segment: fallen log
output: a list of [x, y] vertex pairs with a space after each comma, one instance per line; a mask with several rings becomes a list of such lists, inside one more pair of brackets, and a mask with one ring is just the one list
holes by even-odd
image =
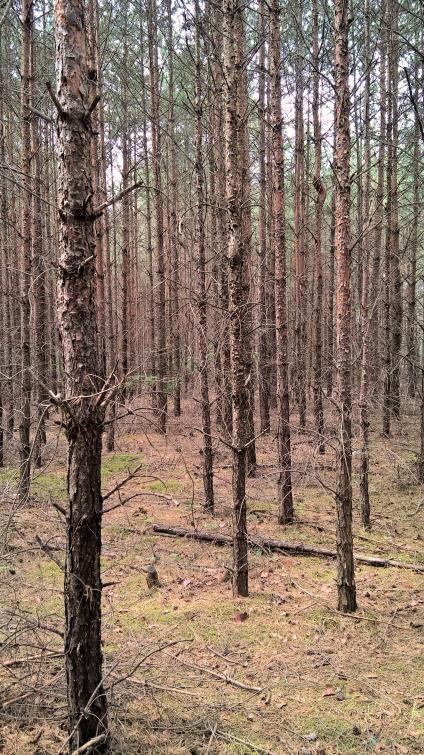
[[[249, 547], [254, 548], [259, 548], [264, 551], [280, 551], [296, 555], [336, 559], [336, 551], [318, 546], [311, 546], [298, 542], [288, 542], [262, 538], [256, 535], [255, 538], [249, 537]], [[159, 524], [154, 524], [153, 529], [154, 534], [179, 537], [221, 545], [232, 545], [233, 539], [230, 535], [219, 533], [210, 533]], [[424, 573], [424, 564], [410, 563], [393, 560], [372, 555], [368, 556], [364, 554], [354, 553], [355, 562], [375, 567], [392, 567], [412, 570], [417, 572]]]

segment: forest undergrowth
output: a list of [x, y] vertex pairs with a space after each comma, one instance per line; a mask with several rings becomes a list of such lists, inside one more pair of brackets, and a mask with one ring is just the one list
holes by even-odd
[[[104, 453], [102, 468], [104, 509], [102, 565], [104, 682], [109, 694], [113, 753], [279, 753], [422, 753], [424, 748], [423, 575], [410, 569], [357, 566], [358, 614], [346, 616], [335, 611], [335, 565], [332, 559], [269, 553], [253, 546], [250, 550], [250, 597], [234, 600], [231, 590], [231, 549], [153, 533], [153, 524], [161, 523], [209, 532], [231, 533], [231, 457], [225, 446], [215, 441], [216, 510], [214, 517], [202, 510], [201, 437], [194, 429], [197, 406], [185, 406], [184, 419], [171, 419], [167, 437], [146, 430], [146, 418], [136, 415], [120, 421], [115, 453]], [[33, 497], [26, 507], [16, 504], [16, 475], [11, 466], [0, 473], [2, 542], [0, 594], [0, 673], [1, 751], [6, 755], [58, 754], [67, 744], [65, 678], [62, 657], [64, 616], [62, 567], [65, 547], [65, 443], [51, 424], [43, 469], [34, 472]], [[416, 422], [411, 408], [388, 441], [377, 432], [371, 434], [372, 531], [361, 529], [359, 511], [357, 437], [354, 438], [354, 520], [355, 552], [373, 554], [407, 563], [424, 563], [423, 530], [423, 492], [415, 477]], [[276, 462], [272, 433], [257, 440], [258, 472], [248, 483], [248, 534], [334, 548], [335, 538], [332, 488], [335, 457], [329, 443], [325, 455], [317, 454], [315, 437], [307, 433], [293, 433], [293, 477], [297, 523], [283, 527], [277, 524], [275, 496]], [[161, 586], [149, 589], [146, 579], [148, 566], [154, 564]], [[133, 472], [134, 476], [121, 489], [118, 484]]]

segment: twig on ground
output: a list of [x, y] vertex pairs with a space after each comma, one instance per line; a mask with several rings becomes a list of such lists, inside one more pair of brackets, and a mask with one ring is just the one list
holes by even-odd
[[244, 690], [257, 693], [261, 693], [265, 690], [263, 688], [247, 685], [240, 682], [225, 674], [222, 674], [211, 669], [207, 667], [199, 666], [195, 664], [190, 663], [181, 658], [180, 657], [179, 661], [189, 668], [206, 673], [221, 681], [241, 689]]
[[99, 745], [104, 743], [108, 737], [108, 732], [105, 732], [91, 739], [84, 744], [80, 747], [73, 751], [72, 751], [71, 755], [81, 755], [84, 753], [88, 753], [92, 750]]
[[277, 755], [277, 753], [264, 748], [253, 743], [235, 736], [224, 731], [216, 728], [216, 736], [231, 741], [233, 741], [248, 747], [253, 750], [262, 754], [263, 755]]
[[215, 724], [211, 732], [206, 751], [205, 750], [205, 755], [209, 755], [214, 738], [215, 739], [217, 728], [217, 724]]

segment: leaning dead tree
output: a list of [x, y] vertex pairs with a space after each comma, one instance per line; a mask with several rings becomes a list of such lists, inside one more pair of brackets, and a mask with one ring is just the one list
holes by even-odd
[[51, 92], [57, 108], [59, 239], [58, 282], [58, 317], [64, 364], [64, 397], [60, 404], [65, 417], [65, 430], [69, 447], [68, 454], [67, 487], [68, 491], [67, 546], [65, 573], [65, 655], [69, 725], [69, 741], [71, 752], [95, 737], [107, 738], [107, 704], [102, 682], [101, 621], [101, 589], [100, 566], [102, 501], [101, 494], [101, 458], [104, 405], [99, 375], [95, 302], [95, 250], [93, 197], [90, 165], [91, 113], [88, 95], [89, 88], [86, 53], [84, 1], [80, 0], [57, 0], [55, 7], [55, 23], [57, 95]]

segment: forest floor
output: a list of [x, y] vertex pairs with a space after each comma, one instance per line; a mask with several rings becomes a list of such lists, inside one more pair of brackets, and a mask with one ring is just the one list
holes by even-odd
[[[358, 616], [343, 616], [335, 611], [335, 565], [332, 560], [250, 550], [250, 597], [234, 600], [226, 573], [231, 561], [230, 548], [154, 535], [152, 525], [162, 523], [207, 531], [231, 532], [231, 458], [227, 447], [217, 443], [215, 463], [216, 515], [202, 511], [201, 434], [194, 429], [196, 406], [186, 404], [182, 418], [171, 417], [167, 438], [146, 430], [146, 420], [137, 416], [121, 421], [114, 454], [104, 453], [102, 474], [104, 494], [140, 464], [140, 470], [121, 492], [121, 497], [137, 496], [104, 516], [103, 545], [103, 632], [106, 685], [109, 689], [113, 754], [288, 753], [424, 753], [424, 575], [407, 569], [357, 566]], [[51, 425], [44, 469], [34, 474], [33, 497], [28, 507], [15, 505], [16, 470], [11, 467], [0, 471], [1, 498], [0, 505], [1, 542], [7, 545], [0, 560], [0, 751], [6, 755], [59, 754], [66, 743], [66, 700], [61, 635], [64, 619], [61, 569], [37, 544], [36, 535], [48, 542], [59, 565], [64, 560], [65, 532], [63, 517], [52, 504], [65, 502], [65, 444]], [[424, 562], [424, 490], [417, 485], [414, 469], [418, 421], [412, 412], [396, 425], [390, 441], [372, 432], [371, 469], [372, 532], [361, 530], [358, 507], [358, 437], [354, 443], [355, 551], [376, 554], [406, 562]], [[250, 534], [334, 548], [334, 456], [329, 446], [324, 456], [317, 453], [313, 434], [293, 434], [295, 507], [298, 523], [284, 528], [276, 523], [275, 485], [277, 476], [273, 433], [258, 440], [258, 474], [248, 481], [248, 524]], [[162, 586], [149, 591], [144, 570], [154, 559]], [[120, 502], [116, 493], [106, 500], [108, 507]]]

